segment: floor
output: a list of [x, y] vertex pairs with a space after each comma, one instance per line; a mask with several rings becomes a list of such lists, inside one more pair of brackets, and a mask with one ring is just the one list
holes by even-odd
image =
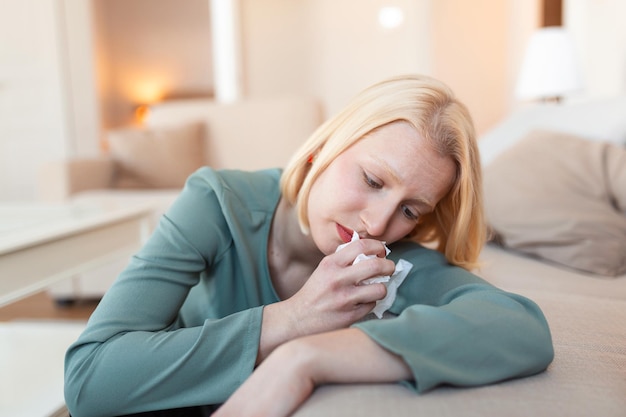
[[[26, 416], [69, 417], [69, 413], [63, 403], [63, 358], [68, 346], [77, 339], [84, 326], [81, 322], [87, 320], [97, 305], [98, 300], [83, 300], [60, 305], [45, 292], [41, 292], [0, 308], [0, 352], [10, 352], [8, 356], [4, 353], [0, 356], [0, 384], [3, 388], [0, 398], [0, 416]], [[42, 344], [42, 336], [46, 342]]]
[[0, 308], [0, 322], [19, 320], [38, 320], [42, 319], [49, 320], [87, 320], [97, 305], [98, 300], [82, 300], [69, 304], [58, 304], [45, 292], [41, 292], [34, 295]]

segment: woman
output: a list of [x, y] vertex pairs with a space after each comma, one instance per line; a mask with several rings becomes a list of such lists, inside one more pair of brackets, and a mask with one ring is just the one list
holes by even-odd
[[[216, 416], [288, 416], [322, 383], [403, 381], [420, 393], [442, 384], [473, 386], [537, 373], [545, 369], [554, 357], [550, 333], [539, 307], [523, 297], [498, 290], [468, 271], [476, 267], [484, 236], [480, 167], [474, 129], [468, 112], [445, 85], [427, 76], [407, 76], [388, 79], [365, 90], [342, 112], [321, 126], [293, 157], [286, 169], [255, 172], [200, 170], [190, 177], [183, 192], [161, 221], [153, 235], [104, 297], [78, 341], [69, 349], [66, 360], [66, 400], [73, 417], [119, 415], [168, 409], [156, 415], [207, 415], [220, 404]], [[391, 275], [400, 257], [413, 265], [389, 311], [392, 318], [364, 320], [387, 291], [382, 283], [361, 285], [370, 278]], [[370, 259], [354, 263], [360, 253]], [[384, 241], [391, 251], [387, 258]]]

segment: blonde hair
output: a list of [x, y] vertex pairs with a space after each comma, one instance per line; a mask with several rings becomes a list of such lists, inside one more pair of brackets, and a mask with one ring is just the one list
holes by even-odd
[[[281, 190], [284, 198], [291, 204], [296, 206], [299, 221], [304, 232], [308, 233], [308, 198], [311, 187], [318, 177], [338, 155], [373, 130], [396, 121], [409, 122], [426, 141], [442, 155], [451, 157], [455, 162], [457, 170], [453, 186], [437, 205], [432, 213], [421, 216], [416, 226], [406, 238], [422, 244], [433, 243], [450, 263], [468, 269], [474, 268], [486, 237], [482, 198], [482, 176], [475, 131], [471, 117], [466, 107], [456, 99], [449, 87], [434, 78], [420, 75], [411, 75], [391, 78], [373, 85], [357, 95], [345, 109], [321, 125], [296, 152], [287, 165], [281, 179]], [[310, 163], [310, 155], [315, 155], [315, 163]]]

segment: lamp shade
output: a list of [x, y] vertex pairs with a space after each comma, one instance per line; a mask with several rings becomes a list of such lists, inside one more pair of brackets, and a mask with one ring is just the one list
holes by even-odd
[[516, 88], [515, 95], [520, 99], [542, 99], [559, 98], [565, 94], [578, 90], [582, 88], [582, 80], [573, 42], [566, 30], [561, 27], [545, 27], [536, 31], [532, 36], [526, 52]]

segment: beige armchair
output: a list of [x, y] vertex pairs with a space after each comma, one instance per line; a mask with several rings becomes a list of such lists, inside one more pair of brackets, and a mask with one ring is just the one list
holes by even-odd
[[[107, 132], [109, 151], [104, 155], [50, 162], [41, 169], [40, 194], [42, 199], [53, 202], [72, 201], [85, 204], [98, 203], [127, 205], [136, 203], [149, 204], [154, 208], [152, 219], [153, 226], [177, 196], [187, 177], [200, 166], [207, 165], [217, 168], [252, 170], [284, 166], [292, 154], [322, 122], [322, 109], [315, 99], [297, 97], [251, 99], [229, 104], [222, 104], [203, 99], [183, 100], [160, 103], [151, 107], [150, 116], [145, 127], [123, 128]], [[50, 292], [59, 302], [81, 298], [98, 298], [102, 295], [125, 266], [131, 254], [127, 254], [117, 261], [54, 287]]]
[[179, 189], [189, 174], [201, 166], [208, 165], [218, 169], [222, 168], [252, 170], [284, 166], [293, 152], [315, 129], [322, 121], [321, 107], [315, 99], [298, 97], [285, 97], [266, 99], [250, 99], [226, 104], [204, 99], [179, 100], [160, 103], [152, 106], [146, 126], [118, 129], [107, 132], [108, 153], [100, 156], [69, 159], [47, 163], [41, 170], [40, 193], [41, 198], [48, 201], [60, 201], [70, 199], [89, 190], [134, 191], [157, 189]]

